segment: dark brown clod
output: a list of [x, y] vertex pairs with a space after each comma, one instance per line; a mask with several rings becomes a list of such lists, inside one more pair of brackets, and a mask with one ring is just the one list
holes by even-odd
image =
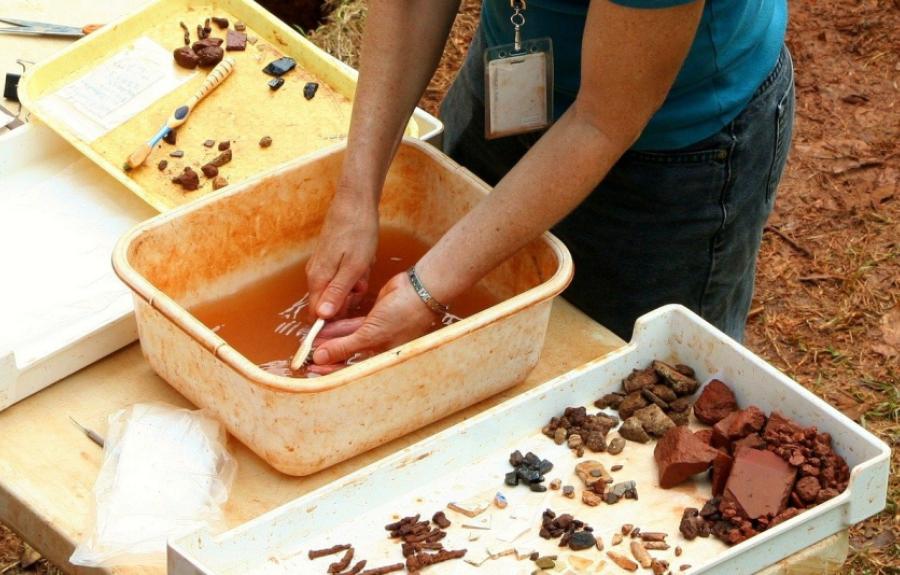
[[191, 47], [196, 53], [206, 48], [211, 47], [219, 47], [223, 42], [222, 38], [209, 37], [204, 39], [194, 42]]
[[218, 143], [218, 150], [220, 151], [224, 151], [230, 148], [230, 142], [229, 140], [225, 140]]
[[164, 160], [160, 160], [157, 166], [158, 170], [161, 171], [165, 170], [168, 164], [168, 160], [162, 159]]
[[265, 136], [261, 138], [259, 142], [259, 146], [263, 148], [267, 148], [271, 146], [273, 141], [271, 137], [269, 136]]
[[169, 153], [170, 157], [178, 158], [182, 158], [184, 156], [184, 152], [181, 150], [176, 150]]
[[204, 67], [212, 67], [218, 64], [224, 58], [224, 51], [221, 47], [215, 46], [209, 46], [204, 48], [197, 53], [199, 60], [199, 66]]
[[309, 559], [311, 560], [345, 551], [351, 548], [351, 545], [347, 544], [340, 544], [328, 548], [316, 550], [309, 550], [308, 555]]
[[247, 43], [247, 36], [244, 32], [231, 30], [227, 30], [225, 43], [227, 51], [244, 51]]
[[215, 178], [218, 174], [218, 168], [211, 164], [206, 164], [201, 167], [202, 173], [208, 178]]
[[338, 574], [348, 568], [354, 556], [354, 550], [351, 546], [345, 553], [343, 557], [338, 561], [330, 564], [327, 571], [330, 574]]
[[232, 150], [228, 149], [219, 154], [219, 155], [209, 162], [209, 164], [218, 168], [228, 163], [232, 160]]
[[177, 64], [182, 67], [188, 69], [194, 69], [199, 65], [200, 59], [198, 56], [190, 47], [185, 46], [177, 48], [173, 52], [173, 56]]
[[212, 184], [213, 190], [218, 190], [227, 186], [229, 182], [225, 178], [221, 176], [216, 176], [213, 180]]
[[229, 22], [227, 18], [221, 17], [212, 17], [211, 20], [219, 29], [225, 29], [229, 27]]
[[172, 179], [173, 182], [178, 184], [186, 191], [193, 191], [199, 188], [199, 177], [197, 173], [189, 167], [185, 167], [183, 173]]
[[170, 129], [164, 137], [163, 139], [167, 144], [174, 145], [176, 144], [177, 134], [176, 130]]

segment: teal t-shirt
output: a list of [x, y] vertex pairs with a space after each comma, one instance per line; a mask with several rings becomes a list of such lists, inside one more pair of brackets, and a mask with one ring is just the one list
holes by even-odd
[[[693, 144], [717, 132], [737, 116], [776, 64], [783, 44], [787, 18], [786, 0], [706, 0], [701, 22], [689, 53], [661, 109], [653, 116], [633, 148], [639, 150], [677, 149]], [[589, 0], [528, 0], [522, 38], [531, 39], [550, 36], [553, 42], [555, 87], [554, 100], [555, 116], [559, 117], [573, 102], [579, 88], [582, 38]], [[482, 25], [488, 46], [512, 43], [513, 33], [509, 18], [512, 13], [509, 0], [485, 0], [483, 4]], [[642, 9], [652, 9], [688, 3], [693, 0], [611, 0], [617, 4]]]

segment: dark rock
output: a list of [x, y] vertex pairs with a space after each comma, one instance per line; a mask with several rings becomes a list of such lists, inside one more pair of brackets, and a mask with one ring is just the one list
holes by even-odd
[[172, 179], [173, 182], [179, 184], [185, 191], [192, 191], [198, 189], [199, 185], [199, 175], [189, 167], [185, 167], [183, 173]]
[[700, 517], [697, 508], [684, 508], [683, 515], [678, 529], [687, 540], [692, 540], [696, 539], [704, 528], [706, 521]]
[[169, 153], [170, 157], [179, 158], [185, 157], [184, 156], [184, 152], [181, 150], [176, 150]]
[[164, 160], [160, 160], [157, 166], [158, 170], [161, 171], [165, 170], [168, 164], [167, 160], [163, 159]]
[[218, 150], [220, 151], [224, 151], [230, 148], [230, 141], [226, 140], [219, 142], [218, 146]]
[[632, 416], [624, 421], [618, 431], [618, 432], [623, 438], [640, 443], [646, 443], [650, 441], [650, 436], [644, 429], [641, 422], [636, 416]]
[[656, 384], [647, 389], [664, 401], [669, 404], [678, 400], [678, 397], [672, 389], [666, 385], [660, 384]]
[[505, 474], [505, 484], [509, 486], [514, 487], [518, 485], [518, 475], [516, 471], [512, 471]]
[[798, 480], [795, 487], [795, 490], [799, 498], [806, 504], [810, 504], [815, 502], [821, 489], [820, 483], [816, 477], [812, 476], [805, 476]]
[[675, 424], [658, 405], [654, 404], [636, 411], [632, 419], [637, 419], [640, 423], [646, 433], [653, 437], [659, 438], [667, 432], [671, 428], [675, 427]]
[[648, 402], [639, 391], [630, 393], [623, 399], [618, 408], [619, 416], [624, 420], [632, 416], [637, 410], [647, 406]]
[[212, 67], [221, 62], [224, 56], [224, 50], [218, 46], [209, 46], [196, 53], [199, 59], [199, 66], [205, 68]]
[[283, 57], [269, 63], [262, 71], [267, 75], [276, 76], [281, 76], [291, 70], [296, 66], [296, 62], [293, 58], [287, 57]]
[[229, 27], [229, 22], [227, 18], [221, 17], [212, 17], [211, 20], [219, 29], [225, 29]]
[[654, 450], [654, 457], [657, 464], [660, 487], [670, 488], [684, 481], [693, 475], [704, 471], [709, 468], [720, 452], [699, 440], [687, 427], [679, 426], [670, 429], [657, 443]]
[[695, 376], [695, 370], [689, 366], [682, 364], [677, 364], [673, 367], [680, 373], [689, 377], [694, 378]]
[[174, 145], [176, 144], [177, 135], [177, 131], [171, 128], [166, 134], [163, 139], [167, 144]]
[[219, 47], [224, 41], [220, 38], [215, 38], [212, 37], [203, 39], [197, 41], [192, 44], [191, 48], [195, 53], [199, 53], [202, 50], [209, 47]]
[[313, 82], [309, 82], [304, 85], [303, 94], [305, 99], [310, 100], [314, 98], [316, 94], [320, 84]]
[[658, 360], [654, 360], [652, 366], [659, 376], [663, 378], [666, 382], [678, 396], [685, 396], [693, 394], [699, 387], [699, 382], [695, 379], [680, 372], [674, 367], [664, 362]]
[[208, 178], [215, 178], [218, 174], [218, 169], [215, 165], [207, 164], [203, 166], [202, 165], [201, 169], [204, 175]]
[[568, 544], [570, 549], [577, 551], [587, 549], [596, 545], [596, 539], [594, 535], [587, 531], [577, 531], [571, 535]]
[[218, 168], [228, 163], [232, 160], [232, 149], [227, 149], [214, 158], [208, 163]]
[[270, 80], [267, 84], [271, 91], [275, 91], [282, 87], [285, 82], [284, 78], [277, 77]]
[[[656, 405], [660, 408], [665, 411], [669, 410], [669, 406], [668, 403], [654, 393], [648, 388], [645, 388], [641, 390], [641, 392], [645, 399], [649, 402]], [[661, 385], [656, 387], [662, 387]]]
[[775, 515], [784, 510], [794, 485], [797, 470], [772, 452], [743, 447], [735, 455], [733, 465], [725, 487], [723, 501], [733, 503], [742, 516], [751, 520], [766, 515]]
[[632, 393], [657, 384], [660, 380], [658, 375], [652, 367], [641, 370], [634, 369], [631, 374], [623, 380], [623, 387], [626, 393]]
[[610, 408], [617, 409], [624, 398], [624, 394], [616, 393], [609, 393], [594, 402], [594, 406], [600, 409]]
[[195, 69], [199, 63], [199, 57], [190, 47], [184, 46], [174, 50], [173, 55], [174, 59], [179, 66], [188, 69]]
[[607, 447], [607, 452], [613, 455], [618, 455], [623, 451], [626, 444], [625, 440], [621, 437], [614, 437], [609, 443]]

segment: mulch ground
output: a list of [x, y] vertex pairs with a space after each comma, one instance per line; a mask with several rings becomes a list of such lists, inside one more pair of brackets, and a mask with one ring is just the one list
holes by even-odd
[[[792, 3], [788, 40], [795, 61], [798, 104], [793, 147], [772, 218], [764, 233], [753, 307], [747, 333], [747, 346], [888, 443], [894, 449], [887, 507], [882, 513], [851, 528], [852, 553], [841, 571], [845, 574], [900, 574], [900, 457], [896, 448], [900, 439], [900, 215], [900, 0], [820, 0]], [[441, 64], [420, 105], [434, 114], [464, 57], [478, 18], [479, 1], [464, 0]], [[356, 65], [359, 33], [365, 12], [362, 1], [333, 1], [332, 21], [310, 36], [345, 61]], [[0, 574], [26, 573], [15, 566], [22, 544], [7, 529], [0, 527]], [[27, 573], [59, 573], [43, 561]]]

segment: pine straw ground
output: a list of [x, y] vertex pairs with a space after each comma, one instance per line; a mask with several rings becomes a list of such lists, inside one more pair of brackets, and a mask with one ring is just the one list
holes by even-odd
[[[795, 59], [798, 102], [794, 144], [775, 210], [764, 237], [746, 345], [894, 447], [887, 507], [882, 513], [851, 528], [852, 551], [842, 573], [874, 575], [900, 573], [900, 472], [900, 460], [896, 448], [900, 439], [900, 253], [900, 97], [900, 45], [896, 42], [900, 23], [900, 0], [818, 0], [792, 3], [788, 41]], [[356, 67], [359, 41], [365, 16], [365, 2], [358, 0], [328, 0], [333, 10], [326, 23], [310, 35], [314, 42]], [[478, 18], [479, 1], [464, 0], [441, 64], [420, 104], [433, 114], [463, 60]], [[0, 573], [7, 567], [6, 575], [25, 573], [16, 566], [22, 543], [0, 527]], [[32, 572], [56, 575], [60, 572], [42, 560]]]

